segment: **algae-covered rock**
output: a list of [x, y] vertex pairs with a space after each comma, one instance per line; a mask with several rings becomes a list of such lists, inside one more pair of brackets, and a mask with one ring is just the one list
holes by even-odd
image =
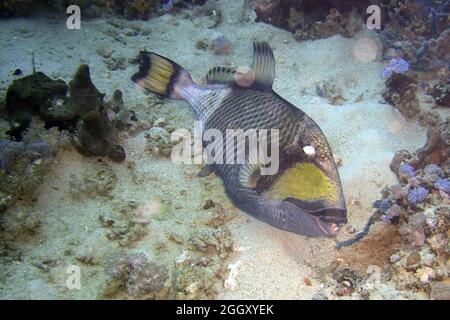
[[107, 156], [114, 161], [119, 162], [125, 159], [125, 153], [122, 147], [117, 144], [116, 143], [118, 132], [113, 123], [109, 121], [105, 113], [101, 113], [97, 111], [91, 111], [83, 116], [80, 121], [79, 127], [74, 136], [74, 143], [78, 151], [82, 154], [89, 156]]
[[79, 67], [72, 81], [69, 82], [69, 89], [70, 97], [73, 103], [77, 106], [78, 112], [80, 116], [92, 111], [98, 110], [103, 103], [104, 94], [100, 93], [99, 91], [92, 82], [90, 76], [90, 70], [88, 65], [82, 63]]
[[388, 79], [386, 83], [387, 87], [387, 91], [383, 95], [386, 101], [390, 104], [396, 108], [404, 115], [406, 119], [411, 120], [415, 118], [420, 112], [419, 101], [416, 95], [417, 89], [417, 81], [413, 76], [406, 74], [397, 73], [393, 73]]
[[48, 170], [53, 155], [53, 151], [51, 146], [45, 142], [41, 141], [27, 144], [23, 142], [18, 142], [7, 140], [0, 140], [0, 213], [15, 203], [18, 198], [24, 196], [28, 197], [32, 196], [32, 190], [41, 182], [44, 175]]
[[[108, 102], [103, 101], [105, 95], [98, 90], [92, 82], [88, 65], [82, 64], [78, 69], [73, 79], [68, 86], [61, 80], [53, 80], [44, 74], [40, 72], [18, 79], [8, 88], [6, 103], [8, 113], [7, 117], [11, 124], [8, 134], [19, 140], [23, 138], [23, 134], [33, 118], [41, 119], [47, 127], [57, 127], [61, 129], [67, 129], [73, 133], [73, 141], [76, 148], [81, 154], [89, 156], [107, 156], [114, 161], [119, 162], [125, 159], [124, 149], [117, 144], [118, 131], [127, 127], [129, 121], [134, 115], [123, 108], [122, 92], [115, 90], [112, 100]], [[70, 96], [66, 96], [69, 91]]]
[[33, 116], [41, 116], [48, 113], [48, 109], [52, 107], [56, 99], [65, 97], [67, 93], [68, 89], [67, 85], [61, 80], [53, 80], [41, 72], [37, 72], [14, 81], [12, 85], [8, 88], [6, 96], [6, 102], [9, 120], [18, 122], [22, 125], [26, 127]]
[[445, 80], [442, 80], [434, 86], [432, 94], [435, 99], [436, 104], [445, 107], [450, 107], [450, 79]]

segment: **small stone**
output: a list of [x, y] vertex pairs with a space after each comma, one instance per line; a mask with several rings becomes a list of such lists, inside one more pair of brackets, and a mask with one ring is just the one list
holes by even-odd
[[350, 282], [348, 281], [344, 281], [341, 283], [345, 286], [350, 288], [352, 286]]
[[154, 123], [153, 126], [158, 127], [164, 127], [167, 123], [165, 118], [161, 118], [157, 119]]
[[351, 225], [347, 225], [345, 229], [345, 231], [349, 234], [354, 234], [356, 231], [355, 227], [354, 227]]
[[220, 55], [224, 55], [228, 54], [232, 51], [233, 47], [233, 45], [229, 39], [222, 35], [220, 36], [219, 36], [213, 40], [213, 47], [214, 53]]
[[425, 268], [418, 269], [416, 273], [416, 275], [420, 280], [422, 283], [427, 284], [431, 282], [431, 280], [435, 279], [436, 278], [436, 274], [435, 270], [429, 267], [423, 267]]
[[401, 259], [399, 255], [398, 254], [394, 254], [390, 256], [390, 261], [391, 263], [395, 263], [399, 261]]
[[208, 199], [205, 203], [203, 207], [204, 210], [209, 210], [207, 209], [213, 208], [215, 207], [215, 203], [210, 199]]
[[406, 262], [406, 266], [409, 267], [416, 265], [420, 260], [420, 254], [416, 252], [412, 252], [408, 257]]

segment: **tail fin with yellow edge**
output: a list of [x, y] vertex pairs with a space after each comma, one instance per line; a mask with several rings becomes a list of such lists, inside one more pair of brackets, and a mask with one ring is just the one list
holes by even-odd
[[141, 51], [139, 56], [140, 62], [139, 71], [132, 76], [131, 80], [139, 86], [160, 96], [179, 100], [183, 100], [182, 92], [183, 86], [187, 86], [193, 83], [189, 74], [179, 65], [169, 59], [152, 52]]

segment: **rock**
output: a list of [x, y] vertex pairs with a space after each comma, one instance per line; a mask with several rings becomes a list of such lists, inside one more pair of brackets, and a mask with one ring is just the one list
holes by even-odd
[[401, 259], [399, 255], [398, 254], [394, 254], [390, 256], [390, 262], [393, 263], [397, 262]]
[[448, 281], [445, 281], [441, 282], [433, 283], [431, 286], [430, 298], [434, 300], [450, 300], [450, 282]]
[[119, 162], [125, 160], [125, 153], [122, 147], [116, 144], [116, 142], [118, 135], [118, 131], [104, 113], [101, 113], [97, 111], [93, 111], [86, 114], [82, 117], [78, 128], [73, 138], [74, 144], [78, 151], [82, 154], [89, 156], [108, 156], [114, 161]]
[[387, 90], [383, 96], [386, 101], [387, 102], [399, 110], [407, 120], [413, 120], [416, 116], [420, 114], [419, 101], [416, 95], [417, 89], [417, 83], [416, 79], [412, 76], [405, 73], [393, 73], [386, 82]]
[[410, 268], [416, 265], [420, 262], [420, 254], [417, 252], [412, 252], [408, 257], [406, 261], [406, 267]]
[[429, 267], [424, 267], [420, 269], [419, 268], [416, 272], [416, 275], [423, 284], [427, 284], [431, 282], [432, 280], [436, 278], [436, 274], [435, 270]]
[[220, 36], [219, 36], [213, 40], [212, 48], [213, 48], [215, 54], [220, 55], [224, 55], [228, 54], [232, 51], [233, 47], [233, 45], [229, 39], [222, 35]]
[[8, 120], [18, 122], [23, 126], [27, 126], [33, 116], [41, 116], [48, 113], [48, 109], [52, 107], [52, 104], [55, 99], [61, 98], [66, 96], [68, 89], [67, 85], [61, 80], [53, 80], [41, 72], [37, 72], [14, 81], [12, 85], [8, 89], [6, 95], [6, 104], [8, 112]]
[[434, 86], [432, 94], [435, 100], [436, 104], [437, 104], [444, 107], [450, 107], [450, 79], [445, 80], [447, 81], [443, 80], [441, 81]]

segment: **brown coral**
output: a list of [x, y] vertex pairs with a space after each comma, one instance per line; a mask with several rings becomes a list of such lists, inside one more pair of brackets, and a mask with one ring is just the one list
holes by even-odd
[[385, 99], [388, 103], [392, 105], [400, 111], [408, 120], [412, 120], [420, 113], [419, 102], [416, 96], [417, 88], [417, 82], [413, 76], [406, 74], [397, 73], [393, 73], [391, 77], [389, 77], [386, 83], [387, 87], [387, 91], [383, 95]]

